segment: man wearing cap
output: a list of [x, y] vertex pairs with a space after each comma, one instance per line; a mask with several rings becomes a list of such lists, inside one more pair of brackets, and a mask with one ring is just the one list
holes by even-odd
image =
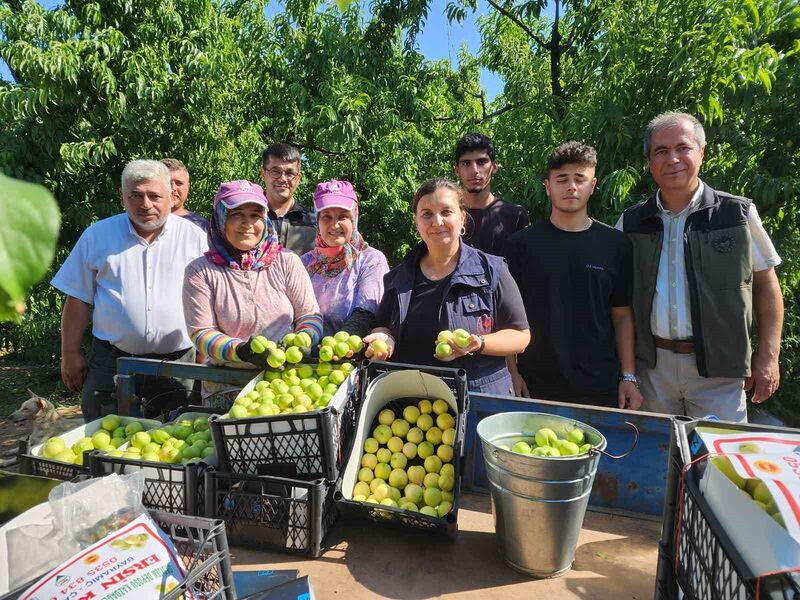
[[160, 161], [168, 168], [171, 182], [172, 204], [172, 213], [186, 219], [201, 228], [208, 234], [209, 228], [209, 224], [207, 220], [198, 214], [188, 210], [185, 206], [188, 197], [190, 186], [190, 178], [188, 170], [182, 161], [174, 158], [165, 158]]
[[358, 218], [359, 212], [356, 194], [350, 182], [333, 180], [320, 183], [316, 188], [313, 198], [318, 227], [314, 249], [300, 257], [309, 273], [323, 317], [324, 335], [332, 335], [342, 330], [363, 337], [371, 331], [379, 303], [383, 295], [383, 277], [389, 270], [386, 258], [380, 251], [368, 245], [358, 230]]
[[[101, 403], [109, 400], [114, 387], [117, 357], [132, 356], [193, 362], [194, 350], [186, 330], [181, 302], [181, 283], [185, 267], [207, 249], [206, 234], [190, 222], [171, 214], [170, 176], [166, 166], [154, 160], [133, 160], [124, 167], [121, 180], [121, 198], [125, 212], [98, 222], [86, 229], [52, 281], [52, 285], [66, 294], [61, 323], [61, 374], [67, 389], [81, 393], [83, 414], [87, 422], [101, 416]], [[177, 387], [174, 381], [163, 378], [137, 379], [137, 395], [152, 398]], [[81, 351], [81, 343], [90, 318], [92, 322], [92, 345], [88, 364]]]
[[[754, 387], [753, 403], [764, 402], [778, 388], [779, 380], [778, 360], [783, 316], [783, 300], [774, 267], [781, 262], [751, 200], [715, 190], [699, 179], [705, 146], [705, 130], [696, 118], [686, 113], [666, 112], [652, 119], [645, 132], [645, 153], [651, 173], [659, 189], [653, 197], [625, 211], [616, 226], [632, 238], [634, 253], [633, 303], [636, 335], [635, 354], [644, 399], [643, 410], [700, 417], [712, 414], [726, 421], [747, 421], [745, 391]], [[753, 312], [758, 324], [758, 350], [751, 355], [750, 336]]]
[[316, 224], [313, 211], [295, 199], [294, 195], [301, 179], [301, 158], [298, 149], [291, 144], [276, 143], [268, 146], [262, 153], [262, 167], [260, 173], [269, 205], [268, 216], [274, 227], [279, 240], [283, 247], [301, 256], [313, 248], [316, 234]]

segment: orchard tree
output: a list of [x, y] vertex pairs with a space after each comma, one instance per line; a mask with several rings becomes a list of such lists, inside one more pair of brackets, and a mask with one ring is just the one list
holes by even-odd
[[[62, 209], [64, 218], [57, 266], [89, 223], [120, 211], [118, 183], [123, 164], [133, 158], [174, 156], [186, 162], [193, 178], [189, 207], [208, 215], [213, 195], [221, 180], [237, 178], [259, 179], [260, 152], [268, 142], [289, 140], [302, 148], [304, 179], [298, 197], [307, 204], [315, 183], [326, 178], [350, 178], [362, 199], [362, 228], [368, 241], [386, 251], [391, 261], [399, 259], [415, 240], [407, 203], [416, 185], [425, 178], [450, 172], [450, 150], [463, 122], [472, 118], [480, 101], [468, 93], [478, 88], [478, 72], [475, 63], [453, 72], [446, 62], [432, 62], [403, 45], [397, 28], [380, 35], [355, 5], [344, 11], [314, 2], [288, 2], [285, 13], [265, 19], [265, 0], [171, 0], [156, 4], [142, 0], [70, 1], [51, 11], [32, 0], [13, 2], [0, 0], [0, 54], [10, 67], [14, 82], [0, 82], [0, 169], [21, 178], [42, 183], [52, 190]], [[0, 344], [22, 349], [43, 346], [52, 354], [62, 300], [45, 282], [36, 290], [29, 314], [19, 329], [0, 329]]]

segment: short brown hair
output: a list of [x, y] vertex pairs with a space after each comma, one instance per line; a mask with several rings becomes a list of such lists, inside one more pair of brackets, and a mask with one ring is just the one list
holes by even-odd
[[160, 162], [166, 166], [169, 171], [186, 171], [188, 174], [188, 170], [183, 162], [177, 159], [173, 158], [163, 158]]
[[417, 188], [412, 200], [412, 211], [415, 215], [419, 202], [422, 197], [433, 193], [442, 188], [450, 190], [457, 194], [460, 208], [464, 211], [466, 210], [463, 199], [464, 193], [463, 189], [459, 185], [448, 179], [444, 178], [433, 178], [426, 181]]
[[568, 164], [596, 167], [597, 163], [597, 154], [595, 149], [591, 146], [575, 141], [569, 141], [560, 145], [552, 151], [547, 160], [547, 177], [552, 170], [558, 169]]

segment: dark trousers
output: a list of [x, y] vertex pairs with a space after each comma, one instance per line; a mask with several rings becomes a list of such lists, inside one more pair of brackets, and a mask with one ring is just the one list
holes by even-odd
[[[106, 341], [93, 338], [88, 365], [88, 370], [81, 393], [82, 401], [81, 405], [85, 422], [89, 422], [105, 415], [116, 412], [116, 400], [113, 395], [115, 391], [116, 358], [136, 356], [142, 358], [150, 358], [174, 361], [195, 362], [195, 347], [166, 354], [133, 355], [120, 350]], [[136, 395], [148, 401], [144, 414], [136, 415], [151, 418], [172, 408], [186, 404], [193, 385], [192, 380], [181, 380], [172, 378], [137, 375], [135, 379]]]

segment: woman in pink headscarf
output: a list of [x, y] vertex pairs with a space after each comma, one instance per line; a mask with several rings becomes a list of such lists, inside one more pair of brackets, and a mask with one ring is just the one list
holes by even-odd
[[313, 200], [318, 229], [314, 249], [303, 255], [301, 259], [311, 277], [312, 284], [323, 318], [324, 335], [331, 335], [342, 330], [362, 337], [370, 332], [378, 305], [383, 295], [383, 275], [389, 271], [387, 260], [382, 252], [367, 245], [358, 230], [358, 202], [352, 186], [348, 181], [331, 180], [317, 185]]
[[249, 339], [261, 335], [278, 342], [289, 332], [307, 332], [315, 345], [321, 337], [322, 321], [309, 277], [298, 257], [282, 248], [268, 215], [268, 204], [262, 188], [248, 181], [239, 180], [223, 183], [215, 196], [208, 252], [188, 265], [185, 272], [183, 295], [184, 314], [188, 331], [200, 355], [217, 364], [251, 363], [264, 368], [267, 354], [257, 355], [250, 350]]

